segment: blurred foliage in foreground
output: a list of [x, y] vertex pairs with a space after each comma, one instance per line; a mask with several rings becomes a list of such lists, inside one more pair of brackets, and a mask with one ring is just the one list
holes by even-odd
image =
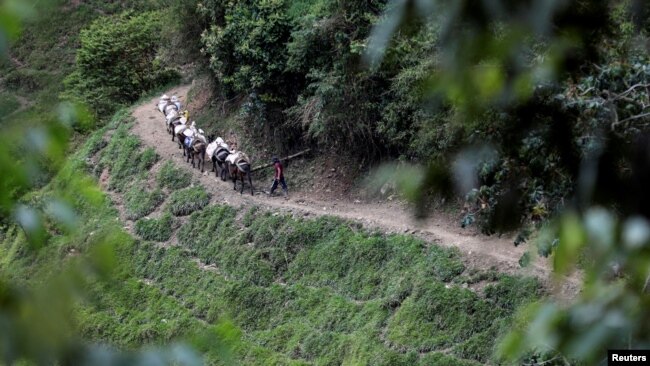
[[[118, 281], [126, 280], [121, 273], [130, 273], [122, 264], [116, 262], [120, 248], [129, 247], [133, 243], [115, 220], [115, 212], [107, 209], [108, 200], [90, 176], [83, 173], [85, 161], [81, 156], [85, 151], [69, 157], [71, 136], [77, 131], [88, 131], [92, 121], [86, 109], [73, 104], [52, 102], [47, 110], [35, 108], [20, 117], [3, 121], [0, 145], [0, 259], [0, 363], [10, 365], [17, 363], [48, 365], [90, 365], [163, 364], [198, 365], [203, 363], [202, 356], [186, 345], [180, 344], [142, 350], [118, 350], [109, 346], [89, 343], [77, 335], [78, 308], [95, 304], [91, 289], [103, 289], [121, 285]], [[34, 22], [35, 9], [52, 10], [50, 2], [5, 0], [0, 3], [0, 53], [4, 64], [13, 56], [7, 48], [20, 36], [22, 21]], [[196, 336], [191, 342], [195, 349], [203, 351], [209, 348], [216, 351], [218, 359], [228, 362], [230, 345], [236, 344], [237, 329], [224, 321], [202, 333], [195, 332]], [[13, 57], [10, 61], [20, 68], [25, 65]], [[34, 86], [33, 94], [40, 98], [36, 92], [39, 86]], [[26, 70], [15, 70], [13, 76]], [[51, 85], [40, 85], [51, 91]], [[23, 44], [22, 51], [31, 46]], [[27, 103], [42, 103], [36, 100]]]
[[[649, 348], [650, 342], [649, 293], [650, 273], [650, 118], [650, 60], [648, 56], [648, 3], [644, 1], [561, 1], [531, 0], [522, 5], [511, 1], [392, 1], [384, 20], [374, 29], [366, 59], [377, 68], [399, 26], [421, 22], [437, 24], [440, 28], [436, 65], [424, 86], [429, 92], [429, 100], [448, 110], [457, 125], [476, 130], [476, 138], [468, 145], [430, 165], [419, 177], [417, 187], [406, 186], [409, 197], [416, 203], [430, 190], [449, 190], [452, 181], [461, 192], [472, 190], [469, 198], [478, 214], [483, 210], [488, 232], [518, 228], [522, 211], [537, 223], [553, 214], [551, 222], [545, 222], [535, 240], [542, 255], [552, 255], [558, 280], [579, 266], [584, 272], [584, 289], [574, 303], [564, 307], [551, 302], [540, 302], [522, 312], [519, 326], [503, 341], [500, 353], [505, 360], [530, 364], [598, 363], [605, 359], [607, 349]], [[528, 237], [522, 233], [517, 244]]]

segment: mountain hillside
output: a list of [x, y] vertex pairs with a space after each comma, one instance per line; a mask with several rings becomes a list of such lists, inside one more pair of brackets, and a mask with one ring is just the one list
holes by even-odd
[[[637, 0], [532, 1], [525, 8], [505, 2], [460, 2], [305, 0], [179, 1], [22, 1], [4, 0], [0, 20], [0, 97], [0, 325], [0, 364], [357, 365], [594, 365], [603, 363], [609, 349], [641, 349], [650, 342], [648, 325], [650, 242], [650, 122], [649, 5]], [[180, 103], [208, 140], [220, 137], [250, 157], [252, 183], [219, 180], [208, 160], [204, 171], [188, 162], [185, 153], [201, 154], [201, 143], [184, 151], [167, 131], [163, 114], [156, 107], [162, 94], [180, 97]], [[267, 195], [274, 173], [267, 166], [273, 156], [281, 157], [289, 187], [288, 198]], [[282, 157], [303, 151], [296, 159]]]

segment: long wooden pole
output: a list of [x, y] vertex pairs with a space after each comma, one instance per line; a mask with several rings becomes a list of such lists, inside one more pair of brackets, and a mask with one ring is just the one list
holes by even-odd
[[[312, 150], [311, 149], [307, 149], [297, 153], [278, 159], [282, 161], [290, 160], [308, 153]], [[264, 165], [258, 166], [252, 169], [251, 172], [253, 172], [269, 167], [273, 166], [274, 163], [269, 163]]]

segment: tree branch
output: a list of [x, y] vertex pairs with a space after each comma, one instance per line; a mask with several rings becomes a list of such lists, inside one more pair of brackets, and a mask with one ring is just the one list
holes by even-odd
[[650, 84], [644, 84], [641, 83], [634, 85], [624, 92], [615, 96], [615, 99], [618, 99], [624, 97], [635, 89], [639, 87], [646, 87], [646, 88], [650, 86]]
[[[301, 151], [292, 155], [287, 156], [279, 159], [279, 160], [283, 161], [290, 160], [297, 157], [304, 155], [311, 151], [310, 149], [306, 149], [306, 150]], [[252, 172], [273, 166], [274, 163], [269, 163], [267, 164], [255, 167], [250, 171]]]
[[628, 121], [637, 119], [645, 117], [650, 116], [650, 112], [646, 113], [645, 113], [629, 117], [622, 120], [617, 123], [617, 124], [621, 124]]

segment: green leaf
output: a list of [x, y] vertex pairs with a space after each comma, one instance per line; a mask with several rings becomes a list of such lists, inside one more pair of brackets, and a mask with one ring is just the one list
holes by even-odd
[[554, 269], [557, 275], [566, 275], [575, 265], [580, 251], [586, 243], [586, 233], [582, 225], [582, 222], [577, 214], [569, 212], [563, 215], [559, 224], [559, 243], [553, 258]]

